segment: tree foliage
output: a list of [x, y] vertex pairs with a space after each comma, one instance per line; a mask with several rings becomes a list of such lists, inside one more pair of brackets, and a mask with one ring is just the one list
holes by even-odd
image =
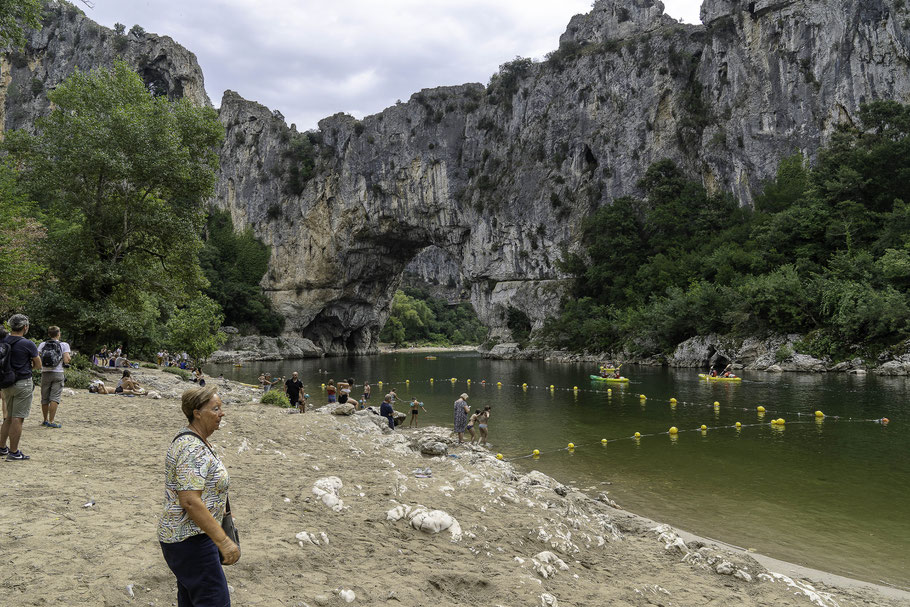
[[200, 254], [201, 268], [208, 282], [205, 293], [219, 304], [224, 311], [226, 324], [239, 328], [242, 333], [254, 333], [276, 336], [282, 332], [284, 319], [273, 310], [270, 302], [263, 294], [259, 284], [267, 270], [270, 254], [269, 249], [256, 238], [249, 227], [239, 232], [235, 231], [230, 215], [227, 211], [214, 209], [210, 212], [206, 225], [204, 246]]
[[186, 351], [194, 360], [204, 361], [227, 340], [227, 336], [219, 330], [224, 320], [224, 315], [218, 303], [202, 294], [192, 299], [184, 306], [174, 311], [167, 322], [165, 329], [169, 346], [174, 351]]
[[379, 340], [400, 345], [407, 343], [438, 345], [479, 344], [485, 339], [487, 331], [479, 320], [470, 304], [464, 303], [450, 305], [447, 301], [430, 296], [428, 292], [421, 289], [407, 288], [394, 294], [390, 317], [379, 336]]
[[213, 109], [196, 107], [184, 100], [174, 102], [150, 94], [140, 77], [121, 61], [111, 69], [100, 69], [88, 73], [76, 72], [48, 95], [54, 109], [49, 116], [37, 120], [35, 136], [25, 132], [8, 133], [4, 146], [19, 169], [20, 181], [42, 210], [48, 230], [46, 263], [54, 277], [32, 304], [33, 311], [50, 324], [66, 317], [71, 331], [86, 336], [90, 342], [115, 341], [132, 344], [159, 338], [156, 328], [163, 313], [188, 302], [206, 283], [196, 259], [202, 244], [199, 236], [204, 220], [203, 201], [213, 193], [218, 148], [224, 132]]
[[646, 198], [619, 198], [590, 217], [583, 225], [583, 252], [565, 257], [564, 267], [576, 277], [574, 297], [564, 302], [562, 314], [548, 323], [543, 334], [559, 346], [593, 350], [628, 349], [651, 354], [670, 351], [678, 342], [697, 334], [720, 332], [741, 336], [783, 332], [807, 333], [806, 347], [815, 353], [843, 357], [880, 350], [910, 337], [910, 169], [910, 108], [890, 100], [863, 106], [859, 114], [861, 126], [839, 128], [811, 168], [800, 155], [782, 160], [777, 175], [756, 199], [754, 212], [737, 206], [729, 197], [709, 195], [700, 184], [688, 179], [668, 160], [651, 166], [640, 183]]
[[25, 46], [25, 28], [39, 28], [43, 5], [42, 0], [0, 0], [0, 48], [8, 46], [19, 48]]
[[5, 164], [0, 164], [0, 318], [6, 318], [14, 312], [19, 310], [35, 295], [40, 280], [47, 268], [39, 261], [40, 253], [46, 231], [42, 225], [34, 218], [34, 205], [30, 202], [16, 182], [16, 174]]

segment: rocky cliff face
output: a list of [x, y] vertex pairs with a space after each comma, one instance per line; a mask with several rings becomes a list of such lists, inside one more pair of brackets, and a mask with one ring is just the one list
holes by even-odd
[[63, 2], [48, 2], [40, 30], [31, 32], [24, 50], [0, 52], [0, 133], [9, 129], [31, 128], [34, 119], [50, 111], [46, 94], [76, 70], [89, 71], [100, 66], [112, 66], [115, 58], [122, 58], [135, 68], [152, 89], [173, 98], [187, 98], [199, 105], [212, 105], [204, 89], [202, 73], [193, 54], [166, 36], [138, 32], [119, 34], [90, 20], [74, 5]]
[[[862, 102], [882, 98], [910, 101], [910, 9], [900, 0], [706, 0], [702, 8], [703, 26], [683, 25], [666, 16], [658, 0], [597, 0], [590, 13], [573, 17], [555, 52], [545, 62], [515, 61], [505, 65], [486, 87], [474, 84], [423, 90], [409, 100], [360, 121], [339, 113], [320, 122], [318, 133], [300, 134], [278, 114], [228, 91], [219, 114], [227, 130], [215, 203], [229, 209], [237, 225], [249, 225], [272, 249], [272, 260], [262, 285], [287, 319], [287, 335], [308, 338], [329, 353], [371, 351], [405, 268], [430, 276], [430, 259], [447, 260], [436, 278], [458, 274], [479, 314], [498, 338], [507, 339], [506, 314], [510, 306], [523, 310], [537, 329], [555, 310], [567, 283], [557, 264], [564, 249], [576, 247], [582, 218], [619, 195], [638, 194], [636, 182], [652, 162], [668, 157], [716, 191], [730, 191], [747, 205], [782, 157], [800, 151], [811, 158], [839, 123], [853, 121]], [[191, 54], [171, 47], [169, 39], [147, 35], [129, 42], [134, 65], [152, 65], [151, 79], [175, 95], [201, 95], [202, 78]], [[30, 43], [23, 67], [2, 66], [7, 112], [41, 113], [40, 103], [10, 104], [10, 73], [15, 82], [63, 76], [73, 67], [58, 54], [48, 63], [39, 50], [55, 43], [49, 26]], [[83, 68], [108, 61], [110, 33], [102, 28]], [[63, 11], [57, 15], [59, 34], [76, 53], [74, 25], [88, 23]], [[27, 120], [6, 117], [7, 126], [26, 124]]]

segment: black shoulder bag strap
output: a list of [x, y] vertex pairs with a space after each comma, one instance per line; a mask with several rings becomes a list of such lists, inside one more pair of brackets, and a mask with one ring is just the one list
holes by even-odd
[[[187, 432], [182, 432], [175, 436], [172, 443], [182, 436], [191, 435], [199, 439], [206, 447], [216, 460], [220, 460], [205, 440], [196, 433], [192, 431], [185, 431]], [[226, 498], [225, 514], [226, 516], [231, 514], [229, 499], [229, 495]]]

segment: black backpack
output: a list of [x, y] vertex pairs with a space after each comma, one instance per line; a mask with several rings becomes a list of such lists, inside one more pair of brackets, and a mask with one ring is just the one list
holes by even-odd
[[58, 340], [49, 340], [44, 343], [41, 355], [42, 366], [46, 368], [54, 368], [58, 366], [63, 359], [63, 350]]
[[16, 381], [16, 377], [12, 367], [11, 360], [13, 345], [23, 338], [20, 337], [16, 342], [10, 343], [4, 341], [0, 342], [0, 389], [12, 386]]

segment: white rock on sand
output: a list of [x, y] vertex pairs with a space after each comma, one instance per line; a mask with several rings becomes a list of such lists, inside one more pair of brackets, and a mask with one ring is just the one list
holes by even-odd
[[331, 476], [318, 479], [314, 484], [312, 491], [322, 502], [326, 506], [336, 512], [341, 512], [344, 508], [343, 501], [338, 497], [338, 492], [343, 486], [342, 480], [335, 476]]

